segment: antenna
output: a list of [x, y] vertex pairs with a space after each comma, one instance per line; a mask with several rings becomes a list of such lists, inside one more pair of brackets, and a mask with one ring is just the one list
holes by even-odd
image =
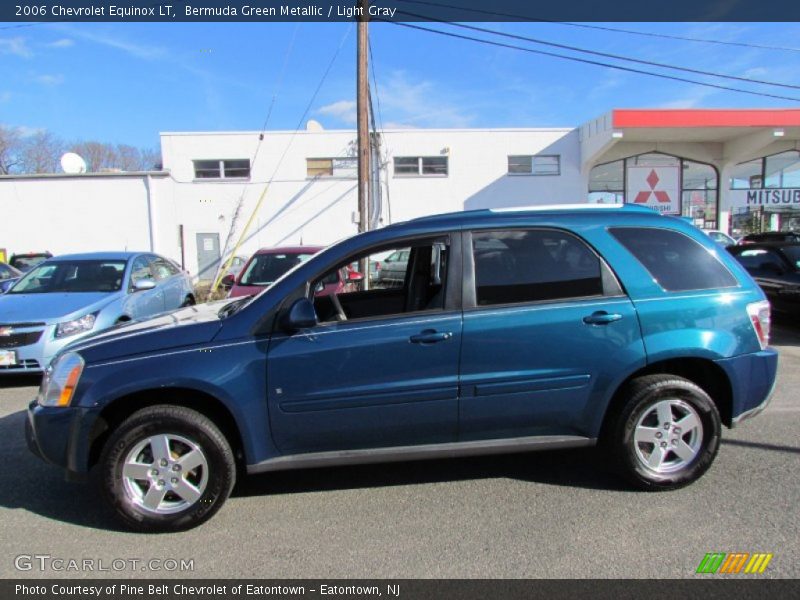
[[60, 162], [63, 172], [69, 174], [79, 174], [86, 173], [87, 169], [86, 161], [79, 155], [68, 151], [67, 153], [63, 154], [60, 160]]

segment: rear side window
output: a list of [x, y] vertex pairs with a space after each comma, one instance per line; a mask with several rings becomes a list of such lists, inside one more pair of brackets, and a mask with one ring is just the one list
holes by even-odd
[[649, 272], [660, 286], [667, 291], [682, 291], [737, 287], [737, 281], [722, 263], [710, 252], [696, 241], [677, 231], [655, 228], [611, 228], [610, 232]]
[[600, 260], [582, 241], [565, 232], [545, 230], [508, 230], [473, 233], [473, 250], [474, 256], [477, 306], [559, 300], [603, 295], [603, 278]]

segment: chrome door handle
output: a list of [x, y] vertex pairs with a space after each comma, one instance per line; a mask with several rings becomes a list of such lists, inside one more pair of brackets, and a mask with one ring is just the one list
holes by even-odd
[[425, 344], [429, 344], [449, 340], [452, 336], [452, 332], [437, 332], [433, 330], [425, 330], [419, 334], [413, 335], [409, 338], [410, 343]]
[[605, 325], [622, 319], [622, 314], [608, 313], [604, 311], [598, 311], [582, 319], [584, 323], [592, 325]]

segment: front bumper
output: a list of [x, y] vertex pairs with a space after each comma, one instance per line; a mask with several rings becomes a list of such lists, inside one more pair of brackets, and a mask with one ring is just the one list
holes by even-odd
[[67, 480], [80, 480], [85, 478], [89, 470], [89, 454], [93, 428], [97, 420], [98, 410], [78, 407], [42, 407], [34, 400], [28, 407], [25, 429], [26, 442], [31, 452], [45, 461], [65, 469]]
[[54, 338], [55, 325], [35, 325], [27, 327], [14, 327], [14, 336], [21, 338], [36, 339], [33, 343], [23, 343], [19, 345], [9, 340], [0, 339], [0, 350], [6, 350], [13, 351], [16, 356], [16, 364], [8, 366], [0, 366], [0, 375], [16, 375], [30, 373], [42, 373], [50, 363], [52, 359], [59, 350], [76, 338], [71, 337], [58, 339]]
[[718, 365], [724, 369], [728, 376], [732, 389], [732, 397], [731, 426], [734, 427], [742, 421], [752, 417], [763, 411], [769, 403], [775, 390], [777, 378], [778, 353], [770, 347], [762, 351], [717, 361]]

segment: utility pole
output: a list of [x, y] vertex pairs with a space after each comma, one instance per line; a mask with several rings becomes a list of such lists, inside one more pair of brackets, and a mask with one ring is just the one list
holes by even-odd
[[[368, 212], [369, 200], [370, 168], [370, 138], [368, 114], [369, 108], [368, 65], [368, 14], [369, 0], [359, 0], [357, 55], [357, 135], [358, 157], [358, 207], [359, 215], [358, 232], [363, 233], [369, 229], [369, 216]], [[359, 269], [364, 276], [363, 289], [369, 289], [369, 268], [368, 259], [362, 259]]]

